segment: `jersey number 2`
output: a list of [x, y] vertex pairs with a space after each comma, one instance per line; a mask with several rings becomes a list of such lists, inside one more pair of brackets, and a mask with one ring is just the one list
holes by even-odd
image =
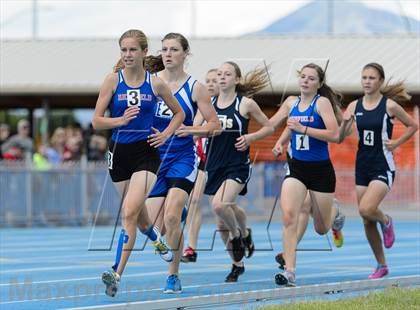
[[163, 100], [158, 102], [157, 116], [165, 118], [171, 118], [173, 117], [173, 113]]

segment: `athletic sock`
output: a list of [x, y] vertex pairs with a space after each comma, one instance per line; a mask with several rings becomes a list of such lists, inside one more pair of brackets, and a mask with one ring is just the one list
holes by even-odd
[[151, 225], [144, 233], [152, 242], [156, 241], [158, 239], [158, 235], [156, 231], [155, 232], [156, 227], [155, 229], [154, 225]]
[[233, 266], [234, 265], [238, 267], [244, 267], [244, 263], [242, 261], [240, 262], [233, 262]]

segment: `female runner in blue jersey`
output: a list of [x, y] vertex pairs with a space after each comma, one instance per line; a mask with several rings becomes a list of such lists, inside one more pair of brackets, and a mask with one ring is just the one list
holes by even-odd
[[[206, 163], [206, 138], [198, 138], [196, 145], [199, 162], [197, 177], [194, 187], [191, 193], [188, 209], [187, 226], [188, 224], [188, 246], [184, 251], [180, 261], [187, 263], [190, 262], [196, 262], [197, 258], [197, 250], [198, 237], [201, 226], [202, 215], [201, 210], [201, 204], [204, 192], [207, 177], [205, 169]], [[218, 95], [217, 74], [217, 69], [211, 69], [206, 73], [205, 84], [206, 88], [212, 98]], [[199, 115], [198, 116], [201, 120], [203, 118]]]
[[[243, 78], [239, 67], [235, 62], [227, 61], [220, 66], [217, 73], [217, 78], [219, 89], [219, 95], [213, 99], [213, 103], [223, 130], [219, 136], [211, 137], [208, 142], [207, 164], [208, 178], [204, 194], [210, 195], [210, 202], [217, 217], [219, 231], [232, 259], [232, 269], [224, 281], [229, 282], [236, 282], [238, 278], [245, 270], [242, 260], [245, 254], [249, 259], [254, 250], [251, 232], [246, 223], [246, 215], [243, 209], [237, 206], [237, 195], [245, 195], [247, 191], [246, 187], [251, 174], [251, 165], [249, 155], [249, 145], [253, 142], [272, 134], [274, 131], [268, 119], [254, 100], [248, 98], [268, 85], [268, 77], [265, 69], [258, 69], [251, 72]], [[263, 127], [254, 133], [248, 133], [248, 126], [250, 117]]]
[[[407, 94], [401, 82], [394, 85], [388, 85], [382, 89], [385, 78], [384, 68], [379, 63], [370, 63], [363, 67], [361, 80], [364, 96], [350, 103], [343, 116], [344, 120], [340, 128], [339, 143], [343, 140], [345, 135], [350, 134], [353, 120], [355, 121], [359, 139], [355, 171], [356, 191], [358, 203], [359, 213], [363, 220], [367, 239], [377, 261], [376, 270], [367, 278], [376, 279], [386, 276], [389, 272], [386, 262], [380, 234], [376, 223], [380, 223], [385, 248], [391, 248], [395, 239], [392, 218], [381, 211], [378, 207], [392, 187], [395, 175], [395, 166], [392, 153], [395, 149], [412, 137], [418, 129], [418, 125], [404, 110], [398, 103], [404, 103], [409, 101], [411, 97]], [[401, 121], [406, 127], [406, 131], [399, 138], [392, 138], [392, 132], [394, 119]]]
[[[311, 196], [308, 191], [305, 200], [298, 216], [297, 233], [297, 245], [302, 239], [308, 226], [309, 218], [312, 214], [313, 210]], [[334, 244], [338, 248], [342, 247], [344, 240], [344, 236], [342, 232], [342, 227], [344, 226], [345, 216], [340, 210], [338, 200], [334, 198], [334, 206], [338, 210], [331, 229]], [[291, 156], [291, 146], [290, 142], [291, 136], [291, 129], [285, 128], [275, 145], [272, 151], [274, 156], [278, 156], [283, 154], [283, 145], [288, 144], [287, 153], [287, 160], [290, 160]], [[275, 256], [275, 259], [281, 269], [284, 269], [285, 263], [283, 253], [281, 252]], [[314, 229], [322, 235], [324, 231], [323, 225], [319, 226], [320, 223], [314, 221]], [[342, 120], [342, 113], [340, 109], [337, 109], [336, 117], [338, 115], [338, 124], [341, 124]]]
[[[165, 230], [168, 244], [171, 248], [175, 259], [169, 264], [169, 273], [163, 293], [180, 293], [182, 289], [179, 277], [179, 265], [183, 247], [183, 237], [180, 223], [183, 210], [196, 179], [198, 164], [196, 156], [193, 135], [209, 136], [220, 129], [216, 113], [211, 103], [209, 94], [204, 86], [184, 71], [184, 63], [190, 51], [188, 40], [181, 34], [177, 33], [169, 33], [163, 38], [160, 62], [164, 64], [164, 70], [157, 73], [158, 77], [165, 81], [181, 106], [186, 116], [183, 124], [170, 139], [160, 146], [159, 150], [162, 163], [156, 183], [146, 203], [151, 217], [158, 226], [162, 228], [162, 234]], [[167, 107], [166, 102], [163, 97], [159, 102], [153, 122], [156, 133], [166, 130], [173, 116], [171, 112]], [[198, 110], [207, 122], [204, 126], [193, 126], [193, 122]]]
[[[159, 153], [156, 148], [162, 145], [175, 131], [182, 123], [184, 116], [182, 109], [166, 84], [159, 78], [151, 75], [144, 68], [144, 63], [148, 61], [147, 57], [148, 45], [146, 36], [139, 30], [128, 30], [119, 39], [121, 58], [111, 74], [107, 76], [101, 87], [92, 122], [94, 129], [112, 129], [112, 135], [109, 150], [109, 171], [113, 182], [122, 197], [122, 234], [117, 251], [117, 258], [113, 268], [102, 275], [102, 279], [106, 286], [106, 295], [115, 296], [123, 272], [136, 239], [136, 226], [139, 221], [141, 231], [149, 237], [164, 259], [168, 261], [172, 260], [172, 254], [153, 229], [144, 204], [147, 197], [155, 182], [160, 163]], [[161, 132], [151, 132], [154, 113], [157, 102], [157, 96], [163, 98], [167, 103], [168, 108], [174, 116], [165, 130]], [[112, 116], [103, 116], [109, 107]]]
[[291, 149], [292, 157], [289, 161], [289, 170], [282, 185], [281, 194], [281, 206], [283, 213], [283, 255], [286, 263], [285, 270], [275, 276], [276, 283], [280, 285], [295, 286], [295, 275], [298, 217], [308, 191], [311, 197], [314, 223], [318, 233], [325, 234], [330, 230], [339, 210], [333, 207], [333, 202], [336, 182], [334, 169], [329, 157], [328, 142], [338, 142], [338, 126], [336, 112], [339, 108], [339, 96], [326, 84], [324, 71], [318, 65], [310, 63], [304, 66], [299, 72], [299, 84], [301, 93], [299, 97], [291, 96], [287, 98], [278, 111], [269, 121], [277, 128], [287, 119], [287, 128], [292, 132]]

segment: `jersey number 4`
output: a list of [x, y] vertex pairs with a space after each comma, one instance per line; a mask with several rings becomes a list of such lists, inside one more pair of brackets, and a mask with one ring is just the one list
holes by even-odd
[[127, 91], [127, 105], [128, 107], [135, 106], [141, 106], [140, 94], [140, 90], [138, 89], [130, 89], [128, 90]]
[[369, 130], [364, 130], [363, 133], [363, 141], [364, 145], [371, 146], [375, 145], [374, 144], [374, 132]]

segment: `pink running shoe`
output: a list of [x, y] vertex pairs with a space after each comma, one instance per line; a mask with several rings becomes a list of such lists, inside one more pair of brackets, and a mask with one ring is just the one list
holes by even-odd
[[368, 279], [378, 279], [383, 277], [387, 275], [389, 272], [387, 265], [378, 265], [376, 269], [372, 274], [368, 276]]
[[385, 224], [381, 224], [381, 227], [383, 235], [383, 240], [385, 248], [391, 248], [394, 242], [395, 238], [393, 224], [392, 219], [388, 214], [387, 216], [389, 221], [387, 225]]

